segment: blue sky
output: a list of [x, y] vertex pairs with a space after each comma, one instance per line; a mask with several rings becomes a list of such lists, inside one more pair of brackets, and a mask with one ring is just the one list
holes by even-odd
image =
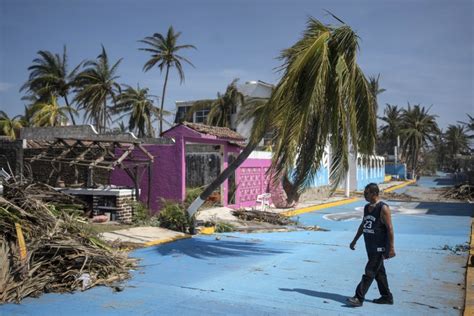
[[171, 75], [165, 102], [167, 109], [174, 111], [176, 100], [188, 100], [214, 97], [218, 91], [223, 91], [233, 78], [240, 78], [241, 82], [257, 79], [276, 84], [280, 75], [273, 70], [281, 63], [276, 59], [282, 50], [292, 45], [302, 35], [308, 15], [334, 24], [324, 10], [329, 10], [349, 24], [361, 36], [359, 62], [366, 75], [381, 75], [380, 86], [388, 90], [379, 96], [380, 113], [386, 103], [406, 106], [407, 102], [431, 106], [432, 113], [439, 115], [438, 122], [442, 128], [466, 118], [466, 113], [474, 114], [474, 31], [473, 22], [474, 2], [467, 0], [426, 1], [348, 0], [325, 1], [271, 0], [193, 0], [154, 1], [128, 0], [0, 0], [0, 109], [11, 115], [22, 114], [24, 104], [18, 89], [28, 78], [28, 69], [38, 50], [61, 52], [63, 45], [67, 45], [70, 67], [76, 66], [82, 60], [95, 58], [100, 52], [100, 44], [104, 45], [112, 61], [123, 58], [118, 73], [120, 83], [150, 88], [152, 94], [160, 95], [164, 77], [157, 69], [145, 73], [141, 70], [149, 55], [139, 49], [142, 45], [137, 41], [156, 32], [165, 33], [170, 25], [182, 32], [181, 43], [192, 44], [198, 48], [183, 53], [197, 68], [185, 66], [186, 82], [180, 86], [176, 72]]

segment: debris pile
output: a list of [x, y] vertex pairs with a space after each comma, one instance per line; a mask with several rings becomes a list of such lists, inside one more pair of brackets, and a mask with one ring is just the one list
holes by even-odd
[[69, 292], [79, 289], [85, 290], [96, 285], [109, 285], [129, 277], [129, 270], [136, 265], [136, 261], [128, 258], [126, 254], [114, 251], [98, 238], [86, 221], [73, 212], [63, 211], [60, 205], [75, 206], [73, 198], [60, 193], [45, 185], [34, 184], [26, 185], [12, 184], [6, 185], [5, 196], [0, 198], [0, 226], [2, 230], [0, 237], [0, 304], [10, 302], [19, 302], [27, 296], [37, 296], [49, 292]]
[[465, 252], [467, 252], [471, 249], [470, 248], [469, 244], [465, 243], [467, 244], [458, 244], [454, 246], [450, 246], [446, 244], [442, 247], [441, 246], [441, 250], [448, 250], [452, 252], [453, 254], [457, 254]]
[[268, 212], [264, 211], [252, 210], [238, 209], [240, 210], [233, 211], [233, 215], [237, 217], [241, 220], [248, 221], [264, 222], [276, 225], [295, 225], [296, 222], [288, 218], [277, 213]]
[[469, 184], [460, 184], [449, 190], [444, 193], [443, 196], [447, 198], [452, 199], [465, 200], [463, 201], [469, 200], [473, 200], [474, 198], [474, 186]]

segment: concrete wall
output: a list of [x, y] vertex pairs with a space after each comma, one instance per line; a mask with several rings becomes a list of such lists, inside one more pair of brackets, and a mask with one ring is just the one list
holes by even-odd
[[356, 169], [356, 191], [363, 191], [366, 185], [370, 183], [383, 183], [385, 176], [385, 161], [383, 157], [379, 156], [375, 156], [367, 157], [359, 156], [357, 160]]

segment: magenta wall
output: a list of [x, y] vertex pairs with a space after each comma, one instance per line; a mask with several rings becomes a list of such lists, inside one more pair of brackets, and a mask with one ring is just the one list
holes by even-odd
[[[183, 174], [183, 165], [180, 157], [185, 154], [182, 151], [182, 147], [176, 144], [168, 145], [164, 145], [152, 144], [154, 145], [143, 145], [154, 157], [154, 162], [152, 168], [151, 199], [151, 210], [156, 213], [160, 207], [160, 198], [163, 198], [178, 201], [182, 201], [185, 194], [183, 191], [182, 180], [180, 175]], [[133, 182], [125, 171], [117, 168], [111, 173], [110, 180], [110, 184], [133, 187]], [[148, 174], [145, 168], [141, 179], [140, 184], [141, 193], [140, 194], [140, 201], [147, 204], [148, 188]], [[136, 157], [142, 157], [143, 155], [140, 150], [135, 150], [132, 154]]]
[[266, 173], [271, 164], [271, 159], [247, 159], [236, 171], [236, 182], [237, 188], [235, 198], [235, 204], [228, 206], [233, 208], [248, 207], [255, 206], [256, 204], [257, 195], [264, 193], [269, 192], [269, 178]]

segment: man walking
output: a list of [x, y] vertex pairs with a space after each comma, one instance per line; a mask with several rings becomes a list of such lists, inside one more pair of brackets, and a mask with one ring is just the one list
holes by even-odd
[[356, 289], [355, 296], [347, 299], [348, 304], [354, 307], [358, 307], [362, 306], [366, 294], [374, 279], [376, 280], [381, 297], [372, 301], [379, 304], [393, 304], [393, 298], [389, 288], [383, 260], [395, 257], [394, 242], [394, 236], [390, 210], [389, 206], [380, 200], [379, 195], [379, 189], [376, 183], [370, 183], [365, 187], [364, 196], [368, 203], [364, 208], [364, 214], [363, 219], [353, 240], [350, 245], [351, 250], [355, 250], [355, 246], [359, 238], [363, 233], [368, 258], [368, 262], [365, 268], [365, 273], [362, 278]]

